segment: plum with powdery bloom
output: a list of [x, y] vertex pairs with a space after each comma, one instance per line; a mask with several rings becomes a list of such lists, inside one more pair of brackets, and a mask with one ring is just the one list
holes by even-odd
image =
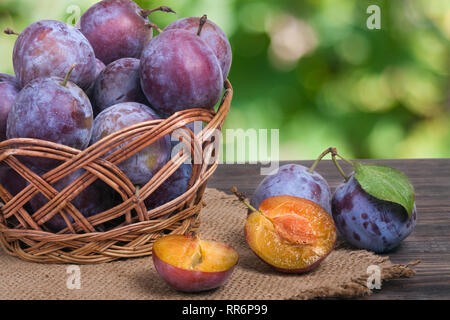
[[7, 119], [12, 106], [15, 99], [21, 89], [20, 85], [14, 76], [6, 74], [0, 74], [0, 141], [6, 140], [6, 135]]
[[34, 23], [27, 27], [18, 37], [15, 43], [13, 54], [13, 63], [16, 76], [20, 84], [24, 86], [36, 78], [56, 76], [59, 77], [64, 77], [72, 64], [77, 64], [70, 76], [69, 80], [73, 82], [83, 89], [87, 89], [95, 78], [95, 58], [94, 51], [89, 42], [80, 31], [62, 22], [51, 20], [43, 20]]
[[[32, 81], [19, 92], [7, 119], [7, 139], [22, 138], [32, 138], [44, 140], [64, 145], [81, 150], [88, 146], [92, 133], [93, 111], [89, 100], [85, 93], [77, 86], [69, 81], [64, 85], [64, 79], [57, 77], [39, 78]], [[57, 161], [49, 158], [26, 157], [31, 164], [44, 170], [52, 168]]]
[[287, 195], [308, 199], [322, 206], [327, 212], [331, 214], [331, 192], [328, 184], [324, 178], [319, 173], [315, 172], [310, 173], [308, 168], [304, 166], [295, 164], [289, 164], [281, 167], [270, 174], [258, 185], [251, 199], [251, 205], [256, 208], [258, 208], [261, 202], [266, 199], [274, 196]]
[[165, 31], [150, 41], [143, 51], [141, 58], [141, 87], [151, 105], [161, 115], [167, 117], [178, 111], [194, 108], [212, 109], [220, 99], [223, 86], [223, 77], [219, 63], [214, 53], [199, 36], [187, 31], [178, 29]]
[[146, 16], [142, 12], [143, 10], [134, 2], [130, 0], [104, 0], [95, 4], [86, 11], [80, 18], [80, 30], [84, 34], [91, 44], [95, 52], [96, 57], [107, 65], [116, 60], [128, 57], [139, 58], [144, 47], [152, 38], [153, 31]]
[[[201, 29], [200, 38], [212, 49], [220, 64], [224, 82], [227, 78], [231, 67], [232, 59], [232, 51], [231, 46], [227, 37], [220, 27], [210, 20], [207, 20]], [[175, 21], [168, 25], [164, 30], [180, 29], [188, 31], [194, 34], [197, 34], [199, 29], [199, 22], [201, 18], [197, 17], [187, 17]]]
[[[142, 122], [160, 119], [158, 115], [150, 108], [142, 104], [131, 102], [127, 102], [112, 106], [106, 109], [99, 114], [94, 121], [94, 125], [91, 143], [93, 144], [110, 135], [115, 132], [137, 124]], [[170, 158], [171, 143], [168, 136], [164, 136], [159, 140], [120, 163], [118, 166], [130, 179], [135, 185], [143, 185], [149, 181], [158, 170], [160, 170], [163, 166]], [[123, 144], [110, 152], [115, 152], [118, 148], [122, 148], [128, 144]]]
[[106, 66], [103, 62], [96, 58], [95, 76], [95, 80], [94, 80], [86, 91], [85, 91], [92, 103], [94, 91], [95, 81], [103, 70], [107, 67]]
[[100, 74], [95, 83], [94, 94], [94, 99], [96, 107], [101, 111], [113, 105], [124, 102], [135, 102], [145, 104], [149, 104], [141, 88], [140, 81], [140, 60], [133, 58], [122, 58], [108, 65]]

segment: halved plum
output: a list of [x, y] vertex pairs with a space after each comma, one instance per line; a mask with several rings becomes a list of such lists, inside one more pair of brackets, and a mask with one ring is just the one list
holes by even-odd
[[258, 210], [249, 215], [246, 221], [245, 232], [248, 244], [254, 253], [265, 262], [280, 271], [291, 273], [302, 273], [314, 269], [333, 250], [337, 236], [335, 225], [331, 216], [321, 206], [310, 200], [291, 196], [274, 196], [263, 201]]
[[158, 274], [171, 286], [177, 290], [187, 292], [196, 292], [214, 289], [223, 285], [229, 278], [238, 260], [238, 255], [236, 251], [229, 246], [218, 242], [207, 240], [203, 240], [198, 237], [179, 235], [168, 235], [157, 240], [153, 246], [153, 261]]

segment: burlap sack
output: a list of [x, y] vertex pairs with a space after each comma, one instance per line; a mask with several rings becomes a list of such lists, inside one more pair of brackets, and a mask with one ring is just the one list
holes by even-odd
[[309, 299], [321, 297], [350, 297], [371, 294], [371, 290], [367, 288], [368, 266], [375, 265], [381, 267], [381, 280], [386, 280], [414, 275], [414, 271], [407, 265], [392, 264], [388, 257], [382, 257], [363, 250], [352, 250], [341, 243], [315, 271], [302, 275], [290, 275], [277, 272], [264, 263], [251, 252], [245, 240], [243, 231], [247, 210], [235, 197], [209, 188], [205, 196], [205, 206], [201, 215], [201, 236], [206, 239], [215, 239], [233, 246], [239, 253], [240, 259], [229, 282], [223, 287], [213, 291], [196, 294], [186, 294], [174, 291], [158, 276], [153, 266], [151, 257], [142, 258], [97, 265], [80, 266], [81, 276], [81, 289], [68, 289], [67, 283], [72, 284], [70, 276], [72, 271], [65, 265], [43, 265], [21, 261], [0, 251], [0, 299], [163, 299], [241, 299], [245, 300], [266, 299]]

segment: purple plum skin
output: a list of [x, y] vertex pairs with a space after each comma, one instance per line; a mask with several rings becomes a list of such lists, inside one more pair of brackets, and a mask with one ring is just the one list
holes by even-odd
[[416, 224], [417, 215], [415, 205], [413, 211], [409, 219], [405, 209], [400, 205], [390, 202], [377, 199], [365, 192], [359, 184], [353, 175], [349, 181], [338, 186], [333, 197], [332, 202], [333, 217], [337, 228], [342, 236], [351, 244], [357, 248], [369, 250], [377, 253], [381, 253], [390, 251], [397, 247], [413, 230]]
[[85, 91], [92, 103], [94, 91], [95, 84], [96, 80], [100, 74], [106, 67], [106, 66], [103, 62], [96, 58], [95, 78], [94, 82], [92, 82], [88, 89]]
[[[113, 207], [113, 202], [112, 189], [103, 182], [99, 180], [97, 180], [80, 193], [71, 202], [82, 214], [83, 216], [87, 218], [99, 213], [103, 212]], [[45, 226], [52, 232], [58, 232], [68, 227], [66, 223], [60, 214], [55, 214], [49, 221], [45, 222]], [[57, 191], [61, 191], [78, 178], [80, 177], [84, 170], [79, 170], [57, 181], [53, 186]], [[34, 213], [35, 212], [45, 205], [49, 201], [44, 195], [40, 194], [32, 198], [29, 202]], [[73, 223], [74, 219], [68, 215], [67, 216], [70, 222]]]
[[[232, 64], [232, 51], [231, 46], [227, 37], [220, 27], [210, 20], [207, 20], [201, 31], [200, 37], [212, 50], [215, 54], [220, 64], [223, 76], [223, 80], [226, 81]], [[174, 21], [165, 28], [165, 31], [175, 29], [183, 29], [197, 35], [200, 21], [200, 17], [187, 17]]]
[[141, 58], [141, 87], [149, 102], [161, 116], [167, 117], [178, 111], [194, 108], [212, 109], [220, 99], [223, 86], [223, 78], [219, 63], [212, 50], [196, 35], [184, 30], [168, 30], [160, 34], [149, 42], [143, 51]]
[[188, 270], [177, 267], [163, 261], [153, 252], [152, 257], [155, 268], [157, 272], [167, 284], [176, 290], [183, 292], [200, 292], [215, 289], [224, 285], [231, 276], [235, 267], [234, 266], [227, 270], [215, 272], [208, 272]]
[[192, 165], [185, 163], [178, 168], [173, 174], [145, 200], [145, 204], [148, 210], [154, 209], [167, 203], [175, 199], [180, 196], [186, 192], [192, 175]]
[[[16, 98], [8, 117], [7, 124], [7, 139], [20, 138], [32, 138], [50, 141], [81, 150], [88, 146], [92, 134], [93, 112], [92, 107], [88, 98], [82, 90], [71, 82], [67, 82], [66, 87], [62, 86], [63, 79], [56, 77], [49, 78], [39, 78], [32, 81], [20, 91]], [[45, 170], [52, 168], [55, 164], [55, 160], [40, 158], [32, 158], [31, 164]]]
[[25, 29], [18, 37], [15, 44], [13, 54], [13, 63], [16, 76], [19, 82], [23, 87], [31, 81], [37, 78], [55, 76], [64, 78], [71, 66], [76, 63], [77, 64], [70, 76], [69, 80], [73, 82], [83, 89], [87, 89], [95, 79], [95, 57], [93, 48], [80, 31], [62, 22], [51, 20], [43, 20], [32, 24]]
[[15, 76], [4, 74], [0, 74], [0, 142], [6, 139], [6, 135], [7, 119], [13, 103], [16, 97], [21, 89], [20, 84], [16, 80]]
[[267, 198], [275, 196], [286, 195], [293, 196], [310, 200], [318, 204], [329, 213], [331, 214], [331, 192], [328, 184], [322, 176], [316, 172], [310, 173], [308, 172], [309, 168], [301, 165], [293, 164], [289, 164], [282, 166], [276, 171], [264, 178], [263, 180], [256, 189], [251, 200], [251, 204], [254, 208], [258, 209], [261, 202]]
[[113, 105], [124, 102], [135, 102], [145, 104], [149, 104], [143, 93], [140, 84], [140, 60], [133, 58], [123, 58], [109, 64], [100, 74], [96, 81], [94, 91], [94, 100], [96, 106], [100, 112]]
[[[142, 122], [160, 119], [158, 115], [150, 108], [142, 104], [131, 102], [127, 102], [112, 106], [106, 109], [99, 114], [94, 121], [94, 126], [91, 143], [94, 144], [110, 134]], [[165, 136], [151, 145], [130, 157], [118, 165], [118, 166], [130, 179], [135, 185], [143, 185], [149, 181], [152, 177], [170, 158], [171, 145], [169, 136]], [[125, 147], [122, 144], [119, 148]]]
[[97, 58], [107, 65], [119, 59], [128, 57], [139, 58], [144, 47], [152, 38], [153, 33], [152, 28], [148, 26], [148, 19], [140, 14], [142, 10], [137, 4], [130, 0], [104, 0], [95, 4], [86, 11], [80, 18], [80, 27], [81, 31], [91, 43]]
[[8, 166], [4, 164], [0, 164], [0, 184], [13, 196], [15, 196], [27, 186], [28, 182], [14, 170]]

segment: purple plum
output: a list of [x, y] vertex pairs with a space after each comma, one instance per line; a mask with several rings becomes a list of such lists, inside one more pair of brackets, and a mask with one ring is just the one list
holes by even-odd
[[[224, 82], [227, 78], [231, 67], [232, 59], [232, 53], [231, 46], [227, 37], [220, 27], [210, 20], [207, 20], [201, 30], [200, 37], [214, 52], [220, 64]], [[197, 35], [199, 29], [200, 17], [187, 17], [175, 21], [168, 25], [164, 30], [181, 29], [185, 30]]]
[[288, 164], [281, 167], [263, 179], [256, 189], [251, 199], [251, 204], [255, 209], [259, 208], [260, 203], [267, 198], [275, 196], [286, 195], [293, 196], [310, 200], [322, 206], [327, 212], [331, 214], [331, 192], [328, 184], [322, 176], [316, 172], [310, 173], [308, 168], [304, 166], [295, 164]]
[[223, 86], [223, 77], [219, 63], [214, 53], [199, 36], [184, 30], [177, 29], [165, 31], [150, 41], [143, 51], [141, 58], [141, 87], [148, 100], [155, 110], [163, 116], [167, 117], [178, 111], [193, 108], [212, 109], [220, 99]]
[[139, 70], [140, 64], [140, 60], [133, 58], [123, 58], [109, 64], [100, 74], [96, 81], [94, 91], [94, 100], [96, 106], [100, 112], [113, 105], [124, 102], [135, 102], [145, 104], [149, 104], [143, 93], [140, 84], [140, 74]]
[[377, 199], [365, 192], [353, 175], [347, 182], [338, 186], [333, 197], [332, 202], [333, 217], [337, 228], [343, 237], [351, 244], [358, 248], [370, 250], [379, 253], [390, 251], [398, 246], [402, 240], [406, 238], [413, 230], [416, 224], [417, 215], [415, 206], [410, 218], [404, 207], [398, 204]]
[[0, 74], [0, 141], [6, 140], [6, 135], [7, 119], [13, 103], [16, 97], [21, 89], [20, 85], [14, 76], [5, 74]]
[[21, 191], [28, 185], [28, 182], [14, 170], [5, 164], [0, 164], [0, 184], [13, 196], [17, 195]]
[[116, 60], [128, 57], [139, 58], [144, 47], [152, 37], [153, 31], [146, 14], [136, 3], [130, 0], [104, 0], [95, 4], [86, 11], [80, 18], [80, 27], [81, 31], [89, 41], [94, 49], [96, 57], [107, 65]]
[[95, 78], [94, 82], [92, 82], [88, 89], [85, 91], [89, 98], [90, 98], [92, 104], [95, 84], [95, 81], [103, 70], [107, 67], [105, 65], [103, 62], [96, 58], [95, 77]]
[[[7, 135], [8, 139], [19, 138], [32, 138], [50, 141], [81, 150], [88, 146], [92, 134], [93, 112], [89, 99], [83, 91], [73, 83], [69, 81], [64, 84], [64, 79], [57, 77], [51, 77], [49, 78], [39, 78], [31, 81], [28, 85], [23, 88], [17, 96], [7, 120]], [[37, 158], [27, 159], [31, 164], [45, 170], [53, 167], [58, 162], [52, 159]]]
[[59, 77], [64, 77], [72, 64], [77, 64], [69, 79], [83, 89], [87, 89], [95, 79], [95, 57], [93, 48], [80, 31], [62, 22], [51, 20], [43, 20], [32, 24], [25, 29], [18, 37], [15, 44], [13, 54], [13, 63], [16, 76], [21, 85], [24, 86], [36, 78], [56, 76]]
[[[105, 211], [113, 207], [114, 191], [101, 180], [97, 180], [90, 185], [73, 199], [71, 202], [86, 218]], [[60, 214], [57, 214], [44, 224], [46, 227], [53, 232], [59, 232], [68, 226]], [[79, 170], [57, 181], [53, 186], [57, 191], [61, 191], [78, 178], [80, 177], [84, 170]], [[38, 194], [29, 201], [33, 212], [35, 212], [45, 205], [49, 201], [43, 194]], [[68, 215], [69, 220], [72, 224], [75, 220]]]
[[146, 207], [150, 210], [156, 208], [165, 204], [175, 199], [180, 196], [186, 192], [192, 175], [192, 165], [185, 163], [178, 168], [173, 174], [145, 200]]
[[[127, 102], [112, 106], [106, 109], [99, 114], [94, 121], [94, 126], [91, 143], [94, 144], [110, 134], [142, 122], [160, 119], [158, 115], [150, 108], [142, 104], [131, 102]], [[152, 177], [170, 158], [171, 145], [169, 136], [165, 136], [139, 152], [130, 157], [118, 165], [121, 170], [127, 175], [134, 184], [139, 185], [143, 185], [149, 181]], [[117, 147], [122, 149], [126, 144]]]

